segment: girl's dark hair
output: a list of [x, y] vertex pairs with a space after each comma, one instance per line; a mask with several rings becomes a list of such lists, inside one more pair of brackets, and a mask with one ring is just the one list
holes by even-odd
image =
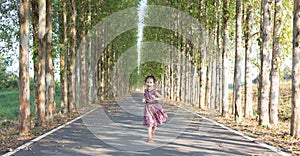
[[154, 76], [153, 75], [149, 75], [145, 78], [145, 82], [147, 82], [147, 79], [152, 78], [154, 83], [155, 83], [156, 80]]

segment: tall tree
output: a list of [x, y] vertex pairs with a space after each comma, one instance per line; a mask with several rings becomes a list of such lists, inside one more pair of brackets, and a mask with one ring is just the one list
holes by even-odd
[[281, 29], [282, 23], [281, 25], [282, 20], [281, 13], [282, 4], [282, 0], [275, 0], [275, 9], [274, 20], [273, 39], [273, 47], [272, 58], [271, 75], [271, 79], [270, 98], [269, 112], [270, 114], [270, 123], [276, 125], [278, 124], [278, 109], [279, 89], [279, 80], [280, 60], [280, 43]]
[[300, 11], [300, 0], [294, 0], [294, 6], [293, 33], [293, 65], [292, 70], [293, 68], [292, 83], [292, 101], [291, 122], [290, 126], [291, 124], [290, 132], [291, 136], [292, 136], [296, 138], [300, 138], [300, 15], [299, 17]]
[[[216, 98], [216, 105], [220, 113], [222, 112], [222, 51], [221, 53], [222, 45], [222, 29], [221, 31], [222, 20], [218, 20], [217, 25], [217, 81]], [[221, 0], [218, 0], [217, 4], [218, 4], [217, 16], [219, 16], [216, 18], [220, 19], [222, 18], [222, 14], [221, 7], [222, 9], [222, 4]]]
[[38, 31], [39, 13], [39, 8], [38, 0], [31, 0], [32, 12], [32, 16], [33, 34], [33, 58], [34, 68], [34, 100], [35, 112], [37, 115], [37, 109], [38, 91], [38, 61], [37, 63], [38, 57], [38, 48], [39, 44], [38, 37]]
[[86, 103], [87, 89], [86, 91], [87, 86], [86, 85], [87, 83], [86, 68], [87, 70], [86, 65], [87, 65], [86, 60], [87, 46], [85, 26], [86, 27], [85, 21], [86, 23], [85, 16], [85, 1], [82, 1], [81, 14], [81, 18], [80, 20], [83, 25], [82, 31], [81, 34], [81, 41], [80, 50], [79, 50], [81, 55], [80, 56], [81, 63], [80, 64], [80, 84], [81, 88], [80, 95], [80, 103], [83, 105], [88, 104]]
[[28, 0], [21, 0], [20, 3], [19, 17], [20, 27], [20, 41], [19, 56], [20, 54], [19, 61], [19, 101], [20, 105], [19, 118], [19, 134], [22, 135], [26, 134], [30, 129], [30, 101], [29, 70], [29, 34], [30, 12], [30, 1]]
[[59, 18], [60, 24], [60, 48], [60, 84], [61, 82], [60, 90], [60, 94], [61, 98], [60, 101], [60, 105], [61, 113], [63, 113], [63, 114], [67, 112], [68, 96], [68, 90], [67, 71], [67, 58], [68, 60], [67, 51], [68, 46], [67, 39], [68, 35], [67, 34], [67, 12], [66, 7], [67, 5], [65, 0], [61, 0], [60, 3], [62, 10], [60, 10], [60, 14]]
[[38, 94], [37, 109], [38, 125], [41, 126], [45, 126], [45, 65], [46, 59], [45, 61], [46, 53], [46, 0], [39, 0], [39, 32], [38, 36], [39, 40], [38, 59]]
[[211, 106], [210, 108], [211, 104], [211, 82], [212, 66], [212, 60], [213, 62], [211, 54], [209, 54], [208, 59], [208, 63], [206, 75], [206, 85], [205, 100], [206, 104], [208, 109], [211, 109]]
[[76, 77], [75, 70], [75, 65], [76, 41], [76, 25], [75, 27], [76, 21], [76, 9], [75, 0], [71, 0], [70, 9], [70, 46], [69, 51], [68, 70], [68, 89], [69, 93], [68, 98], [69, 96], [68, 103], [68, 110], [69, 112], [73, 112], [75, 108], [75, 75]]
[[243, 58], [242, 39], [242, 14], [243, 10], [242, 5], [242, 1], [240, 0], [236, 0], [236, 38], [235, 42], [236, 46], [235, 51], [235, 57], [234, 84], [235, 82], [234, 89], [234, 98], [235, 116], [235, 120], [239, 122], [242, 121], [242, 91], [241, 93], [242, 88], [241, 84], [242, 78], [242, 62]]
[[252, 73], [252, 49], [253, 51], [252, 45], [253, 25], [252, 27], [253, 17], [253, 2], [252, 0], [248, 0], [246, 4], [245, 2], [245, 6], [247, 6], [246, 26], [245, 41], [245, 91], [244, 93], [245, 99], [244, 116], [247, 117], [252, 117], [253, 115], [252, 93], [252, 77], [251, 79]]
[[87, 105], [89, 103], [90, 91], [90, 73], [91, 73], [89, 69], [90, 69], [91, 65], [90, 61], [91, 57], [91, 39], [90, 41], [91, 36], [90, 32], [91, 26], [92, 11], [91, 4], [91, 0], [88, 0], [88, 9], [87, 26], [87, 33], [88, 37], [87, 35], [88, 40], [86, 41], [87, 43], [87, 48], [86, 46], [87, 51], [86, 54], [85, 58], [86, 56], [86, 62], [85, 60], [86, 66], [85, 64], [86, 69], [86, 73], [85, 77], [86, 81], [86, 98], [85, 100]]
[[[205, 98], [206, 80], [206, 72], [207, 68], [206, 57], [205, 40], [206, 37], [204, 32], [205, 32], [204, 26], [204, 22], [202, 22], [204, 18], [203, 9], [204, 11], [204, 2], [203, 0], [199, 0], [199, 10], [200, 32], [199, 50], [200, 54], [200, 107], [202, 110], [205, 106]], [[178, 73], [180, 73], [179, 71]]]
[[46, 62], [45, 66], [46, 80], [46, 115], [45, 113], [46, 120], [51, 119], [52, 119], [56, 109], [55, 96], [55, 92], [54, 73], [54, 66], [52, 54], [52, 8], [52, 0], [46, 0], [46, 31], [47, 29], [46, 36]]
[[228, 1], [226, 0], [224, 0], [223, 5], [223, 44], [222, 48], [223, 48], [222, 52], [222, 56], [223, 60], [222, 65], [223, 70], [222, 71], [222, 78], [223, 76], [222, 83], [222, 89], [223, 87], [222, 96], [222, 116], [223, 116], [227, 117], [229, 114], [228, 93], [228, 74], [229, 56], [229, 16], [228, 5]]
[[262, 27], [262, 35], [261, 33], [262, 41], [261, 60], [260, 73], [260, 77], [259, 98], [259, 105], [258, 103], [259, 111], [259, 124], [265, 126], [269, 126], [269, 101], [270, 73], [271, 61], [270, 63], [271, 53], [270, 49], [271, 29], [271, 9], [272, 1], [267, 0], [263, 0], [262, 7], [263, 12]]

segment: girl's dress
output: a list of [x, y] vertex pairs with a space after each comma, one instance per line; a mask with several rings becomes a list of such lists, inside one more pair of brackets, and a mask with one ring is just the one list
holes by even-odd
[[146, 99], [146, 104], [144, 108], [144, 112], [143, 125], [145, 125], [149, 127], [156, 126], [161, 124], [166, 121], [168, 117], [166, 113], [163, 109], [161, 105], [159, 104], [157, 100], [153, 100], [153, 97], [152, 97], [157, 91], [154, 89], [150, 91], [149, 91], [146, 89], [145, 88], [144, 95]]

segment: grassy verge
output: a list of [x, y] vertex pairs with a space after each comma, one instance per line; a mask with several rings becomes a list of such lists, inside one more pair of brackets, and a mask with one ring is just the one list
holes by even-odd
[[[10, 120], [15, 121], [19, 119], [19, 90], [17, 89], [13, 89], [15, 90], [3, 91], [0, 94], [0, 121], [3, 120]], [[35, 116], [34, 111], [34, 95], [33, 91], [31, 91], [30, 100], [30, 106], [31, 116], [33, 117]], [[56, 107], [59, 108], [60, 94], [60, 88], [58, 87], [56, 87]]]

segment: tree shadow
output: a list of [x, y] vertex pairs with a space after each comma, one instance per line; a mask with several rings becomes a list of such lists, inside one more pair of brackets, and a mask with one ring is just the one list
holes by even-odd
[[153, 143], [146, 142], [147, 136], [147, 127], [142, 125], [142, 117], [131, 113], [125, 110], [138, 107], [143, 107], [143, 104], [139, 104], [141, 96], [136, 95], [128, 101], [128, 105], [123, 107], [115, 103], [107, 104], [85, 116], [81, 119], [63, 128], [33, 144], [26, 150], [19, 151], [14, 155], [70, 155], [74, 156], [79, 155], [280, 155], [276, 153], [219, 126], [206, 120], [201, 117], [177, 107], [175, 110], [173, 105], [165, 104], [164, 109], [168, 112], [169, 120], [164, 124], [158, 127], [154, 139]]

